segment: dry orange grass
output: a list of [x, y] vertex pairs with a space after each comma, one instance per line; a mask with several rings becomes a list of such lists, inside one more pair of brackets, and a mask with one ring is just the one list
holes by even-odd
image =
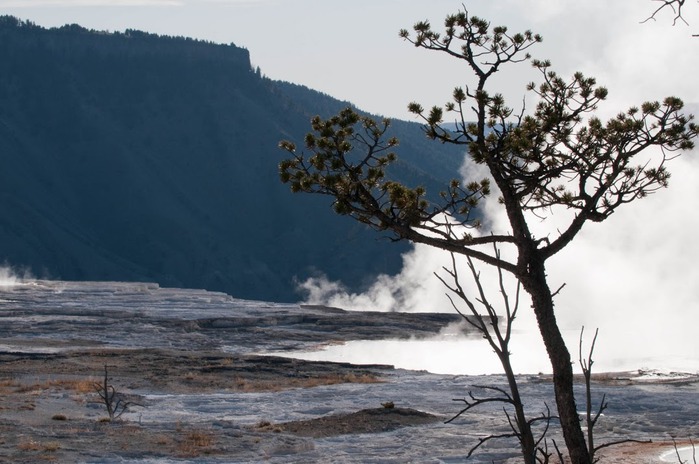
[[182, 440], [177, 444], [177, 454], [181, 457], [195, 457], [204, 454], [211, 454], [214, 441], [214, 437], [212, 433], [205, 431], [194, 430], [186, 433]]
[[60, 449], [61, 447], [59, 442], [55, 441], [51, 441], [43, 444], [43, 451], [50, 452], [54, 452]]
[[41, 390], [38, 386], [37, 384], [23, 384], [18, 382], [14, 386], [14, 388], [12, 388], [11, 393], [22, 393], [37, 392], [37, 393]]
[[168, 447], [172, 445], [172, 438], [164, 434], [160, 434], [154, 437], [154, 443], [162, 447], [168, 446]]
[[186, 441], [197, 447], [209, 447], [213, 442], [213, 437], [210, 433], [201, 431], [193, 431], [188, 433], [186, 437]]
[[307, 388], [348, 383], [361, 383], [365, 384], [376, 383], [381, 383], [384, 381], [372, 374], [361, 374], [347, 373], [345, 374], [333, 374], [324, 376], [301, 378], [288, 378], [281, 382], [277, 380], [254, 380], [238, 377], [234, 381], [233, 388], [238, 391], [246, 392], [275, 391], [280, 391], [293, 388]]
[[60, 449], [61, 447], [60, 443], [56, 441], [52, 441], [43, 443], [31, 439], [24, 441], [20, 442], [17, 446], [18, 449], [22, 451], [35, 451], [50, 452], [54, 452]]
[[255, 428], [261, 431], [266, 432], [280, 433], [284, 431], [282, 427], [271, 422], [266, 420], [262, 420], [255, 425]]
[[32, 392], [39, 393], [46, 390], [66, 390], [81, 394], [91, 393], [95, 391], [96, 380], [91, 379], [61, 379], [49, 380], [39, 383], [24, 384], [13, 380], [7, 380], [0, 383], [0, 392], [28, 393]]
[[4, 395], [14, 391], [20, 384], [13, 379], [2, 379], [4, 380], [0, 380], [0, 394]]
[[58, 389], [67, 390], [82, 394], [91, 393], [95, 391], [96, 379], [81, 379], [77, 380], [71, 379], [65, 379], [63, 380], [53, 380], [45, 383], [46, 389]]
[[17, 448], [22, 451], [37, 451], [41, 449], [40, 443], [33, 440], [26, 440], [28, 441], [23, 441], [18, 444]]

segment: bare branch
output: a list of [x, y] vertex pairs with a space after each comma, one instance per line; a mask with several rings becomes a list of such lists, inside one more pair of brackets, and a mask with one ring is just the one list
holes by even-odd
[[645, 444], [652, 443], [652, 440], [647, 440], [627, 439], [623, 439], [621, 440], [613, 441], [599, 445], [595, 448], [595, 451], [599, 451], [601, 449], [626, 443], [636, 443]]
[[479, 438], [478, 443], [471, 448], [466, 456], [469, 458], [473, 455], [474, 452], [484, 444], [491, 440], [496, 439], [509, 438], [513, 438], [516, 436], [513, 434], [506, 433], [504, 434], [494, 434]]
[[[656, 15], [662, 11], [667, 9], [671, 11], [674, 16], [672, 25], [675, 26], [679, 20], [688, 25], [690, 24], [685, 20], [682, 10], [684, 6], [686, 0], [653, 0], [662, 4], [647, 18], [641, 22], [641, 24], [645, 23], [651, 20], [656, 21]], [[699, 34], [692, 34], [692, 37], [699, 37]]]
[[666, 9], [670, 9], [675, 16], [673, 20], [673, 25], [674, 27], [679, 19], [687, 25], [689, 24], [682, 15], [682, 9], [686, 0], [653, 0], [662, 4], [647, 18], [641, 22], [642, 24], [651, 20], [656, 20], [656, 15], [662, 11]]
[[555, 440], [552, 440], [553, 445], [560, 463], [562, 464], [565, 462], [564, 459], [563, 455], [558, 446]]
[[503, 396], [495, 397], [485, 397], [483, 398], [477, 397], [471, 392], [468, 393], [468, 398], [453, 399], [452, 401], [464, 403], [466, 405], [463, 409], [450, 419], [444, 422], [446, 423], [450, 423], [468, 411], [476, 407], [484, 404], [501, 402], [500, 403], [512, 404], [513, 401], [509, 394], [504, 390], [498, 387], [475, 385], [471, 387], [474, 388], [493, 391], [501, 394]]
[[552, 293], [552, 297], [554, 297], [558, 295], [563, 289], [566, 285], [564, 282], [557, 290]]

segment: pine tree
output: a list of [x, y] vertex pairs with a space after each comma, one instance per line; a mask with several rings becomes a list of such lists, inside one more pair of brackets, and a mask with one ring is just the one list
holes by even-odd
[[[315, 117], [301, 152], [293, 142], [281, 141], [280, 146], [294, 156], [279, 163], [281, 179], [294, 191], [334, 196], [334, 210], [391, 235], [394, 239], [426, 244], [498, 267], [516, 277], [532, 300], [532, 306], [552, 367], [557, 411], [571, 463], [591, 463], [574, 398], [572, 360], [556, 320], [553, 290], [549, 287], [545, 262], [568, 245], [588, 222], [603, 222], [619, 207], [667, 186], [670, 175], [665, 164], [679, 151], [691, 149], [698, 130], [691, 117], [682, 114], [683, 102], [674, 96], [659, 102], [648, 102], [630, 109], [605, 122], [594, 115], [599, 103], [607, 97], [607, 90], [579, 72], [567, 80], [552, 71], [549, 61], [532, 60], [527, 50], [543, 40], [533, 32], [510, 33], [506, 27], [492, 27], [488, 21], [460, 12], [446, 17], [444, 33], [435, 32], [428, 21], [415, 24], [413, 34], [404, 29], [399, 35], [415, 46], [448, 55], [463, 62], [475, 75], [474, 87], [456, 88], [448, 104], [426, 110], [415, 102], [408, 109], [424, 121], [427, 137], [443, 143], [464, 145], [473, 161], [486, 167], [491, 176], [464, 184], [455, 179], [440, 193], [441, 203], [429, 201], [424, 188], [403, 185], [387, 178], [387, 168], [396, 158], [397, 139], [384, 139], [390, 120], [376, 121], [348, 109], [327, 120]], [[542, 83], [527, 86], [539, 99], [531, 114], [513, 112], [499, 93], [491, 93], [487, 84], [492, 75], [508, 65], [529, 60], [541, 74]], [[510, 231], [504, 234], [469, 233], [480, 225], [478, 205], [496, 186], [500, 204], [509, 221]], [[573, 212], [571, 222], [545, 237], [535, 237], [530, 227], [532, 218], [539, 220], [562, 208]], [[513, 259], [504, 259], [497, 250], [511, 248]], [[445, 124], [445, 114], [453, 116], [458, 125]]]

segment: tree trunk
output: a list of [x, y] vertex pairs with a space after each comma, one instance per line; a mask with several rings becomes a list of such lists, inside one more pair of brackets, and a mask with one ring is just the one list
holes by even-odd
[[572, 464], [590, 464], [590, 459], [577, 409], [573, 388], [574, 384], [571, 357], [556, 321], [552, 294], [546, 280], [545, 267], [542, 260], [530, 260], [527, 275], [521, 280], [526, 291], [531, 295], [533, 307], [540, 332], [550, 359], [553, 373], [553, 380], [557, 409], [566, 446]]

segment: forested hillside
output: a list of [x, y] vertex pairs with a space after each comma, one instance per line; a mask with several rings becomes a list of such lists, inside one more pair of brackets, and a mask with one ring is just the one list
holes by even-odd
[[[236, 297], [281, 301], [297, 300], [294, 281], [320, 271], [357, 289], [378, 273], [398, 271], [405, 245], [392, 243], [349, 219], [333, 214], [329, 199], [293, 195], [278, 181], [277, 164], [286, 155], [276, 147], [281, 138], [301, 140], [312, 115], [327, 115], [347, 105], [305, 87], [268, 80], [251, 67], [248, 51], [239, 47], [130, 31], [109, 33], [87, 30], [75, 25], [48, 30], [9, 16], [0, 18], [0, 262], [29, 269], [37, 276], [74, 280], [145, 280], [167, 285], [224, 291]], [[457, 172], [462, 158], [458, 151], [428, 142], [417, 123], [395, 123], [395, 132], [402, 141], [394, 174], [402, 180], [436, 189]]]

